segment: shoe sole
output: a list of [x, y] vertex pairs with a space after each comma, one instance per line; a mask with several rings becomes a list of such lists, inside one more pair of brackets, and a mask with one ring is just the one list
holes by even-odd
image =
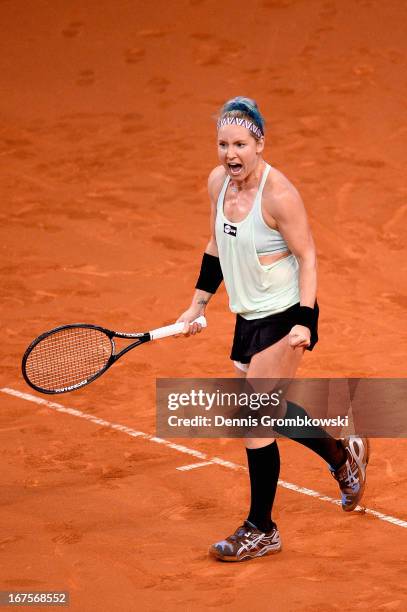
[[[342, 506], [343, 511], [350, 512], [354, 510], [359, 504], [364, 494], [365, 489], [366, 485], [366, 472], [369, 461], [370, 455], [370, 442], [368, 438], [360, 437], [366, 449], [365, 456], [365, 460], [361, 462], [365, 464], [364, 472], [365, 472], [362, 486], [357, 499], [351, 506]], [[360, 460], [359, 458], [355, 459], [358, 464], [359, 470], [360, 470], [359, 464]]]
[[277, 549], [273, 549], [269, 550], [262, 554], [255, 554], [252, 556], [248, 554], [242, 558], [238, 558], [229, 556], [225, 556], [220, 553], [216, 548], [212, 547], [209, 548], [209, 555], [213, 557], [218, 560], [225, 562], [242, 562], [252, 560], [257, 558], [261, 558], [275, 554], [277, 554], [282, 551], [282, 545]]

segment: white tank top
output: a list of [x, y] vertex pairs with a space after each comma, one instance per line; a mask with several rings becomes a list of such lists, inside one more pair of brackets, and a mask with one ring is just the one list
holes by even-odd
[[298, 263], [294, 255], [290, 254], [274, 263], [266, 265], [260, 263], [258, 254], [289, 250], [280, 232], [267, 227], [263, 219], [261, 208], [262, 193], [271, 167], [267, 164], [252, 208], [242, 221], [232, 223], [224, 215], [224, 199], [230, 176], [226, 178], [218, 198], [215, 229], [219, 257], [231, 311], [249, 320], [260, 318], [283, 311], [299, 302]]

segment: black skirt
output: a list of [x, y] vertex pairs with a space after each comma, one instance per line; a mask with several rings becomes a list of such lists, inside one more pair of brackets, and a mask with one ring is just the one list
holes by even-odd
[[[298, 319], [298, 310], [301, 303], [297, 303], [283, 312], [273, 314], [263, 318], [250, 320], [245, 319], [239, 315], [236, 316], [236, 321], [234, 337], [230, 359], [246, 364], [250, 363], [252, 356], [261, 351], [276, 343], [288, 334], [296, 323]], [[312, 350], [318, 341], [318, 326], [319, 308], [316, 301], [314, 308], [315, 317], [311, 331], [311, 343], [306, 350]]]

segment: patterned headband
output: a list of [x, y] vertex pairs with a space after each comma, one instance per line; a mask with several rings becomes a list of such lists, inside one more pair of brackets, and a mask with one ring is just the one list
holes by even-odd
[[250, 130], [253, 134], [259, 138], [263, 137], [263, 132], [257, 125], [250, 121], [244, 118], [233, 116], [229, 116], [222, 118], [217, 121], [217, 129], [225, 125], [230, 125], [234, 124], [245, 127], [246, 129]]

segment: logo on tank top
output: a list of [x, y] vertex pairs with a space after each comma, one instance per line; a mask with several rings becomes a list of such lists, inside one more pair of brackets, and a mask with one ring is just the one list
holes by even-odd
[[224, 223], [224, 233], [225, 233], [232, 236], [236, 236], [237, 234], [237, 227], [227, 223]]

